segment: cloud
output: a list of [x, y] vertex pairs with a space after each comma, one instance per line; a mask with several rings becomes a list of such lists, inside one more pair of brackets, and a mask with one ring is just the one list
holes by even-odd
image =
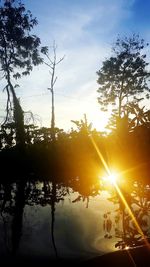
[[[57, 126], [67, 129], [74, 125], [70, 122], [72, 119], [76, 120], [80, 120], [85, 112], [90, 121], [100, 118], [101, 115], [99, 106], [97, 103], [97, 95], [96, 91], [98, 87], [96, 83], [97, 76], [96, 75], [96, 70], [98, 70], [100, 60], [106, 53], [106, 48], [95, 46], [91, 54], [91, 47], [85, 47], [87, 49], [70, 51], [62, 63], [58, 67], [56, 72], [58, 79], [55, 88], [55, 99], [56, 121]], [[47, 68], [43, 66], [40, 71], [36, 69], [28, 80], [24, 79], [21, 89], [22, 93], [19, 95], [23, 95], [24, 91], [24, 96], [20, 98], [22, 103], [25, 110], [31, 109], [35, 114], [39, 114], [43, 120], [43, 125], [50, 125], [51, 107], [51, 94], [47, 89], [50, 84], [50, 77]], [[99, 57], [94, 56], [96, 55], [100, 55]]]
[[[74, 2], [65, 0], [56, 2], [45, 0], [45, 5], [39, 1], [31, 4], [31, 1], [26, 0], [27, 6], [39, 18], [39, 24], [37, 28], [37, 32], [41, 38], [42, 44], [51, 45], [54, 39], [58, 45], [57, 53], [58, 59], [65, 54], [65, 59], [61, 64], [57, 66], [56, 74], [58, 78], [55, 88], [55, 97], [57, 125], [66, 129], [70, 128], [72, 124], [70, 122], [71, 119], [80, 119], [86, 112], [90, 120], [96, 120], [102, 116], [97, 103], [97, 95], [96, 91], [98, 87], [96, 83], [96, 72], [100, 67], [103, 60], [110, 55], [111, 46], [121, 26], [122, 21], [130, 17], [133, 1], [113, 0], [76, 1]], [[44, 65], [35, 68], [31, 75], [19, 81], [21, 86], [17, 91], [24, 109], [27, 110], [32, 110], [34, 114], [39, 114], [43, 120], [43, 124], [50, 125], [51, 103], [51, 97], [47, 90], [50, 84], [50, 77], [48, 68]], [[98, 121], [94, 123], [98, 126]]]
[[66, 50], [70, 47], [73, 48], [77, 46], [89, 44], [99, 40], [101, 42], [112, 38], [112, 35], [121, 30], [122, 32], [123, 23], [132, 16], [132, 7], [135, 1], [129, 0], [96, 0], [90, 1], [86, 0], [78, 1], [57, 0], [54, 4], [53, 1], [44, 0], [44, 4], [39, 2], [35, 4], [28, 0], [26, 0], [27, 5], [31, 10], [37, 16], [39, 23], [38, 27], [36, 27], [36, 32], [40, 35], [41, 39], [44, 44], [51, 44], [52, 40], [56, 40], [59, 45]]

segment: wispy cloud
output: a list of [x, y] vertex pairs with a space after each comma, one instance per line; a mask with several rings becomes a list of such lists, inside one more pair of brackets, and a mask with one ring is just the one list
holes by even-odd
[[[104, 118], [104, 115], [101, 116], [99, 105], [97, 103], [97, 95], [96, 91], [98, 87], [96, 83], [96, 72], [100, 67], [103, 60], [110, 54], [111, 46], [117, 35], [122, 28], [121, 26], [124, 20], [129, 19], [132, 15], [131, 8], [134, 1], [126, 0], [108, 0], [78, 1], [58, 0], [53, 3], [53, 1], [46, 0], [41, 3], [41, 1], [33, 2], [26, 0], [25, 2], [27, 6], [39, 19], [39, 25], [36, 30], [41, 39], [43, 44], [51, 45], [54, 39], [58, 45], [57, 56], [59, 58], [66, 54], [64, 61], [58, 66], [57, 71], [58, 80], [55, 87], [56, 118], [58, 126], [68, 128], [73, 124], [69, 123], [71, 119], [81, 119], [84, 113], [87, 113], [89, 120], [93, 121], [97, 127], [99, 118]], [[50, 112], [51, 98], [50, 94], [47, 96], [50, 78], [47, 66], [40, 66], [34, 70], [30, 76], [20, 81], [21, 88], [18, 91], [24, 110], [31, 110], [35, 113], [40, 115], [43, 120], [43, 124], [49, 125], [50, 121]], [[40, 94], [42, 96], [33, 96]]]

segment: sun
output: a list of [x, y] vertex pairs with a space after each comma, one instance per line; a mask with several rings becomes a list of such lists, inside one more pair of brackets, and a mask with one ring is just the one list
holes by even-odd
[[107, 178], [110, 183], [115, 184], [117, 181], [117, 175], [113, 173], [109, 175], [108, 176]]
[[116, 184], [118, 179], [118, 175], [114, 173], [111, 173], [106, 176], [102, 178], [102, 180], [114, 185]]

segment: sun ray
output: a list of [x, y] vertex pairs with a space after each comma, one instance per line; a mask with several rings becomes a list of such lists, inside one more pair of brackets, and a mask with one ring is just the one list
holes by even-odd
[[131, 218], [132, 219], [137, 230], [143, 239], [143, 242], [144, 240], [146, 246], [150, 249], [150, 245], [147, 240], [141, 228], [132, 211], [119, 187], [115, 178], [114, 174], [111, 173], [111, 171], [108, 166], [106, 161], [105, 160], [96, 143], [93, 138], [92, 136], [91, 139], [91, 140], [94, 147], [95, 148], [98, 155], [103, 164], [106, 171], [108, 175], [108, 176], [112, 182], [119, 196], [122, 201], [122, 202], [127, 210]]
[[146, 244], [150, 249], [150, 245], [147, 240], [141, 228], [134, 215], [125, 198], [123, 195], [123, 194], [120, 189], [118, 185], [116, 184], [118, 183], [114, 183], [114, 185], [118, 194], [120, 197], [124, 205], [133, 221], [135, 226], [136, 226], [136, 228], [141, 236], [142, 236], [143, 239]]
[[126, 250], [128, 255], [134, 267], [138, 267], [137, 266], [129, 250], [127, 248]]
[[100, 151], [97, 145], [92, 136], [91, 135], [91, 140], [94, 147], [99, 157], [102, 162], [102, 164], [103, 164], [106, 171], [108, 175], [112, 175], [111, 174], [110, 170], [104, 158], [102, 153]]

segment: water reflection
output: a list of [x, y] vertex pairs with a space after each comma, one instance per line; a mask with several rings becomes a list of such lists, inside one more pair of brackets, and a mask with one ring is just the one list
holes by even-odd
[[[126, 209], [116, 194], [111, 194], [100, 190], [100, 183], [85, 185], [85, 180], [81, 181], [78, 177], [65, 183], [45, 180], [39, 181], [24, 178], [13, 182], [4, 182], [0, 184], [0, 213], [1, 215], [0, 226], [2, 234], [0, 240], [0, 253], [2, 257], [22, 255], [31, 255], [37, 257], [40, 255], [51, 258], [81, 258], [85, 259], [106, 253], [115, 249], [115, 247], [123, 249], [127, 246], [131, 247], [141, 245], [143, 241]], [[128, 198], [128, 202], [144, 233], [148, 238], [149, 234], [149, 213], [150, 209], [149, 192], [149, 187], [145, 187], [135, 184], [134, 189]]]
[[[121, 199], [116, 195], [113, 194], [110, 200], [115, 203], [118, 203], [118, 207], [113, 215], [109, 213], [105, 214], [105, 218], [109, 214], [110, 218], [106, 220], [108, 224], [109, 220], [109, 232], [111, 232], [111, 218], [114, 218], [115, 224], [115, 236], [119, 239], [114, 246], [120, 249], [126, 249], [144, 245], [149, 243], [150, 231], [150, 186], [137, 182], [132, 183], [132, 189], [128, 192], [122, 189], [123, 195], [128, 206], [125, 206]], [[107, 234], [104, 236], [107, 238], [111, 237], [111, 235]], [[130, 213], [129, 211], [130, 208]], [[132, 217], [131, 215], [132, 212]]]
[[[96, 207], [98, 200], [90, 201], [94, 208], [89, 207], [83, 216], [83, 212], [87, 206], [91, 194], [95, 195], [95, 187], [90, 188], [84, 193], [82, 189], [80, 192], [76, 192], [77, 178], [75, 182], [75, 190], [69, 186], [73, 183], [71, 180], [68, 187], [64, 184], [45, 181], [40, 182], [22, 179], [13, 183], [1, 183], [0, 188], [0, 200], [1, 226], [3, 223], [3, 239], [1, 236], [1, 247], [5, 247], [6, 249], [5, 253], [16, 255], [18, 253], [23, 253], [23, 248], [26, 248], [26, 251], [33, 250], [41, 250], [41, 244], [39, 244], [39, 249], [37, 243], [32, 240], [35, 230], [39, 235], [39, 239], [45, 239], [44, 235], [48, 235], [51, 231], [51, 241], [47, 239], [49, 255], [53, 257], [55, 251], [55, 257], [62, 256], [60, 257], [74, 255], [78, 257], [82, 256], [86, 257], [86, 253], [91, 250], [91, 254], [100, 252], [97, 247], [92, 247], [92, 243], [101, 233], [101, 239], [103, 236], [102, 229], [94, 229], [94, 225], [95, 217], [99, 220], [100, 204]], [[47, 233], [45, 233], [44, 225], [47, 229]], [[27, 228], [27, 224], [31, 225], [31, 227]], [[103, 209], [101, 212], [101, 216], [103, 216]], [[89, 239], [87, 244], [85, 238]], [[41, 233], [37, 231], [41, 228]], [[49, 232], [48, 230], [48, 226], [44, 224], [49, 225]], [[98, 212], [98, 214], [94, 214], [94, 212]], [[43, 251], [45, 250], [43, 243]], [[38, 219], [36, 215], [38, 212]], [[29, 242], [27, 245], [27, 238]], [[98, 209], [95, 210], [94, 206]], [[58, 251], [59, 247], [60, 254]]]

